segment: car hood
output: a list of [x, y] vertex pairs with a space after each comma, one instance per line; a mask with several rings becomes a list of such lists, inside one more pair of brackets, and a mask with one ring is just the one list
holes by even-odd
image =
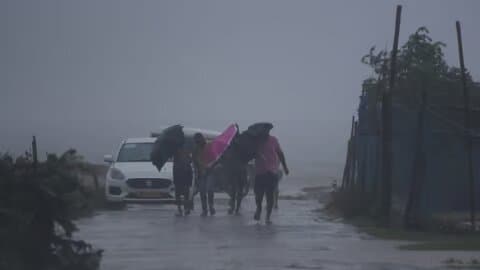
[[165, 164], [160, 172], [157, 169], [151, 162], [121, 162], [113, 164], [113, 167], [120, 170], [124, 174], [126, 178], [166, 178], [170, 179], [172, 176], [172, 163], [168, 162]]

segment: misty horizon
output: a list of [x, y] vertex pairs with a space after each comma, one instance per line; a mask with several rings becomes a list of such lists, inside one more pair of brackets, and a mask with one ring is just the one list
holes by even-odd
[[455, 26], [456, 19], [462, 22], [466, 65], [475, 81], [480, 80], [480, 56], [475, 49], [480, 47], [480, 38], [478, 34], [480, 2], [476, 1], [254, 1], [240, 2], [198, 1], [101, 1], [4, 1], [0, 1], [0, 32], [2, 39], [0, 50], [0, 77], [2, 96], [0, 103], [0, 151], [18, 155], [29, 149], [32, 134], [37, 137], [40, 157], [44, 158], [46, 152], [59, 153], [73, 147], [90, 162], [101, 162], [104, 154], [112, 153], [122, 140], [129, 137], [146, 137], [161, 127], [179, 123], [184, 126], [221, 131], [231, 123], [239, 123], [241, 131], [256, 122], [266, 121], [274, 123], [273, 134], [279, 138], [289, 160], [301, 162], [340, 164], [344, 162], [352, 115], [356, 112], [362, 81], [373, 73], [359, 61], [372, 47], [392, 49], [395, 5], [403, 4], [403, 15], [400, 33], [400, 45], [419, 27], [426, 26], [434, 39], [446, 43], [445, 57], [449, 65], [458, 66]]

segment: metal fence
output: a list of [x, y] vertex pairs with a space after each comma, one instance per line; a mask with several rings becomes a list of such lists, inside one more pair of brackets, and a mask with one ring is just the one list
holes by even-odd
[[[422, 222], [433, 218], [454, 216], [467, 219], [470, 206], [469, 202], [469, 180], [467, 172], [467, 155], [461, 107], [447, 106], [441, 102], [448, 103], [444, 97], [439, 98], [431, 97], [425, 106], [424, 115], [419, 114], [421, 108], [419, 101], [415, 106], [394, 95], [392, 112], [392, 184], [391, 215], [395, 222], [405, 222], [409, 213], [415, 222]], [[370, 207], [377, 210], [382, 201], [384, 183], [382, 178], [381, 105], [376, 91], [362, 92], [358, 112], [358, 119], [352, 121], [352, 130], [344, 173], [342, 187], [361, 194], [364, 198], [372, 201]], [[473, 132], [473, 142], [474, 164], [480, 164], [480, 138]], [[475, 194], [480, 194], [480, 166], [475, 166]], [[473, 110], [471, 119], [480, 119], [480, 110]], [[480, 104], [479, 94], [472, 102]], [[476, 200], [475, 208], [480, 210], [480, 201]], [[480, 94], [480, 88], [475, 88], [473, 92]], [[423, 122], [419, 133], [419, 121]]]

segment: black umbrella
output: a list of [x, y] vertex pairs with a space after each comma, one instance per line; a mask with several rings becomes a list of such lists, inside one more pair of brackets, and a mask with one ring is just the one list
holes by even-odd
[[248, 127], [248, 129], [239, 134], [235, 139], [233, 143], [233, 150], [239, 159], [245, 163], [247, 163], [255, 158], [260, 146], [265, 142], [265, 138], [267, 138], [271, 129], [273, 128], [273, 124], [265, 122], [260, 123], [256, 123]]
[[273, 124], [266, 122], [259, 122], [261, 123], [256, 123], [249, 126], [246, 132], [255, 137], [260, 138], [264, 138], [268, 136], [270, 132], [270, 131], [273, 127]]
[[163, 130], [161, 134], [158, 136], [151, 153], [151, 158], [152, 162], [157, 168], [160, 171], [164, 165], [185, 143], [185, 136], [183, 130], [183, 126], [179, 125], [174, 125]]

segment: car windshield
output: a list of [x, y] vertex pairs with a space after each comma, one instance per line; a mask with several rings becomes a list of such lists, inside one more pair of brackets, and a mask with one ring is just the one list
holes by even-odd
[[117, 162], [151, 162], [150, 155], [154, 144], [152, 143], [124, 143], [119, 153], [118, 157]]

